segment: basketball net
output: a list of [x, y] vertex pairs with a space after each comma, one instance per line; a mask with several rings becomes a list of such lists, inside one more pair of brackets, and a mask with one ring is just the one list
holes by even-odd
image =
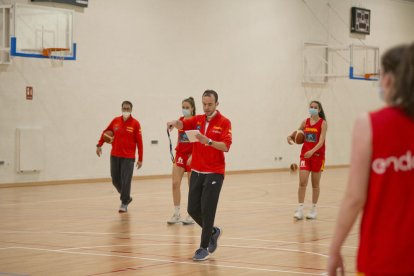
[[42, 50], [42, 55], [49, 58], [52, 65], [55, 66], [62, 66], [65, 58], [70, 51], [66, 48], [46, 48]]

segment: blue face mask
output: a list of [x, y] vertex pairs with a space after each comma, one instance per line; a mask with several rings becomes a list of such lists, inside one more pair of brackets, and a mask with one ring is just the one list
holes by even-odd
[[184, 117], [188, 117], [191, 116], [191, 110], [187, 109], [182, 109], [182, 113]]
[[319, 112], [318, 109], [311, 108], [310, 107], [309, 112], [311, 116], [318, 115]]

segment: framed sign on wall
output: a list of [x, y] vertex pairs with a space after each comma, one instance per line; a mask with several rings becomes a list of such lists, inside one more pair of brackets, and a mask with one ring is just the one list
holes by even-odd
[[356, 7], [352, 7], [351, 10], [351, 33], [370, 34], [370, 26], [371, 12], [370, 10]]

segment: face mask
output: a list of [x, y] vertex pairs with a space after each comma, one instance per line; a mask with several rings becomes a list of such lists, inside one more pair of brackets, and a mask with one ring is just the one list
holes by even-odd
[[319, 111], [318, 113], [318, 109], [311, 108], [310, 107], [309, 112], [311, 116], [318, 115]]
[[131, 114], [131, 112], [122, 112], [122, 115], [125, 120], [129, 118]]
[[182, 113], [184, 117], [187, 117], [191, 116], [191, 111], [188, 109], [182, 109]]

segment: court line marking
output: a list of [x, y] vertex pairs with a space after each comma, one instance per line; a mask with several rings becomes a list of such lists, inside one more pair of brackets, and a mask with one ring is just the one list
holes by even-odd
[[[63, 232], [43, 231], [32, 231], [16, 230], [10, 231], [4, 230], [0, 230], [0, 233], [11, 233], [34, 234], [65, 234], [88, 235], [94, 235], [92, 236], [101, 235], [117, 235], [121, 236], [125, 235], [130, 236], [144, 236], [165, 237], [170, 237], [174, 238], [178, 236], [176, 235], [149, 234], [119, 233], [103, 232], [79, 232], [67, 231]], [[234, 237], [223, 237], [220, 239], [227, 240], [231, 240], [252, 241], [263, 242], [267, 243], [271, 242], [273, 243], [292, 244], [324, 246], [329, 247], [330, 244], [321, 243], [303, 242], [299, 242], [278, 240], [256, 239], [252, 238]], [[199, 238], [199, 235], [196, 236], [180, 235], [180, 237], [187, 238]], [[356, 249], [359, 247], [353, 246], [341, 246], [344, 248]]]
[[241, 266], [221, 265], [204, 263], [200, 263], [181, 261], [177, 261], [161, 259], [147, 258], [132, 256], [128, 256], [113, 254], [94, 253], [78, 252], [74, 252], [58, 250], [38, 248], [22, 247], [10, 247], [6, 249], [20, 249], [27, 250], [42, 251], [59, 253], [79, 255], [99, 256], [104, 257], [114, 257], [132, 259], [137, 259], [146, 261], [150, 261], [166, 263], [184, 264], [191, 265], [195, 265], [217, 267], [223, 268], [240, 269], [245, 269], [255, 271], [277, 272], [286, 273], [298, 274], [305, 275], [324, 275], [324, 272], [322, 273], [298, 272], [296, 271], [283, 270], [273, 269], [257, 268]]
[[[76, 247], [60, 249], [62, 251], [78, 250], [87, 249], [103, 248], [112, 247], [117, 247], [140, 246], [178, 246], [189, 245], [194, 246], [194, 244], [190, 243], [183, 243], [165, 244], [153, 243], [155, 244], [138, 243], [140, 244], [110, 245], [89, 246], [85, 247]], [[220, 247], [238, 248], [249, 249], [259, 249], [277, 251], [283, 251], [299, 253], [303, 253], [313, 255], [321, 256], [327, 258], [328, 258], [328, 255], [319, 253], [301, 250], [290, 249], [274, 247], [267, 247], [245, 246], [241, 246], [220, 244]]]

